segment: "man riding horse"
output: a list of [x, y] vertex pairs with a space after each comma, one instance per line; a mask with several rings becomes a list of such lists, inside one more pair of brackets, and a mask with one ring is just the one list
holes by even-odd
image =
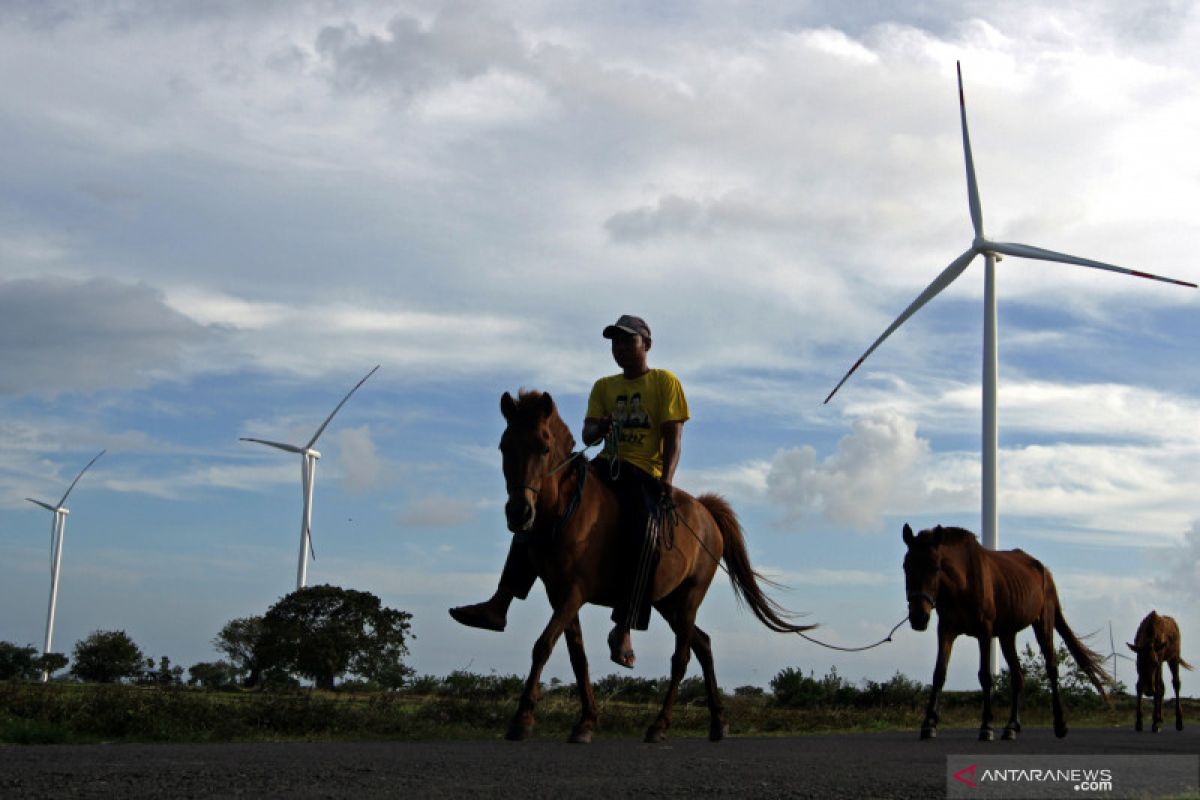
[[[679, 460], [683, 425], [689, 417], [687, 402], [680, 381], [668, 370], [649, 368], [646, 358], [652, 342], [650, 329], [642, 318], [625, 314], [602, 332], [611, 342], [612, 355], [622, 372], [596, 380], [589, 397], [582, 437], [589, 447], [608, 437], [609, 445], [595, 462], [599, 476], [609, 485], [619, 499], [627, 544], [625, 601], [613, 609], [614, 627], [608, 638], [611, 660], [631, 669], [635, 658], [630, 639], [630, 629], [646, 630], [651, 606], [646, 586], [652, 584], [658, 552], [656, 536], [658, 511], [673, 498], [672, 480]], [[523, 534], [514, 535], [496, 591], [486, 602], [452, 608], [449, 615], [464, 625], [497, 631], [505, 629], [508, 608], [514, 598], [525, 599], [537, 578]]]

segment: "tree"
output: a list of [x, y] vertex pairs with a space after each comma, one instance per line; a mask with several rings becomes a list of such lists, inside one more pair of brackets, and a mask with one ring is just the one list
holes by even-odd
[[262, 671], [258, 663], [257, 652], [262, 630], [263, 619], [260, 615], [230, 620], [212, 641], [213, 646], [228, 657], [229, 664], [246, 686], [259, 685]]
[[235, 688], [241, 676], [239, 670], [233, 665], [223, 660], [215, 662], [202, 662], [195, 664], [188, 668], [188, 686], [199, 685], [206, 689], [213, 690], [229, 690]]
[[286, 596], [270, 608], [264, 616], [255, 654], [256, 664], [260, 670], [281, 669], [311, 679], [319, 689], [332, 689], [337, 678], [348, 672], [389, 688], [398, 688], [412, 672], [401, 660], [407, 654], [406, 637], [410, 635], [411, 614], [386, 607], [373, 594], [321, 584], [297, 590]]
[[84, 681], [113, 683], [125, 678], [135, 678], [141, 671], [145, 657], [138, 647], [124, 631], [102, 631], [96, 630], [85, 639], [76, 643], [74, 649], [74, 663], [69, 672]]
[[9, 642], [0, 642], [0, 680], [39, 680], [44, 670], [51, 675], [66, 666], [68, 659], [60, 653], [50, 653], [40, 656], [33, 645], [21, 647]]

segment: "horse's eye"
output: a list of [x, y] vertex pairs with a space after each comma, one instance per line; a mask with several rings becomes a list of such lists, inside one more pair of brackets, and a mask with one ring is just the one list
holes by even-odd
[[545, 456], [550, 454], [550, 447], [546, 445], [543, 445], [542, 450], [542, 455]]

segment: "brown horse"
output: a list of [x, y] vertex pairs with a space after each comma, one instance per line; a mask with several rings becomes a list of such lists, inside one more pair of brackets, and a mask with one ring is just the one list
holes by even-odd
[[1176, 730], [1183, 731], [1183, 720], [1179, 695], [1180, 687], [1179, 668], [1194, 669], [1181, 656], [1181, 638], [1179, 629], [1174, 619], [1168, 616], [1160, 616], [1153, 609], [1141, 622], [1137, 630], [1134, 643], [1126, 643], [1135, 652], [1138, 674], [1135, 690], [1137, 697], [1135, 728], [1139, 732], [1143, 730], [1142, 704], [1143, 695], [1154, 698], [1152, 732], [1159, 733], [1163, 719], [1162, 710], [1165, 688], [1162, 678], [1162, 664], [1167, 663], [1171, 671], [1175, 696]]
[[1057, 629], [1068, 650], [1099, 692], [1107, 700], [1104, 683], [1110, 680], [1103, 668], [1100, 656], [1084, 646], [1065, 621], [1050, 570], [1021, 550], [991, 551], [981, 546], [973, 533], [964, 529], [938, 526], [915, 535], [907, 523], [902, 532], [907, 548], [904, 565], [910, 624], [916, 631], [926, 630], [934, 608], [938, 614], [938, 651], [932, 686], [921, 733], [922, 740], [936, 736], [938, 697], [945, 680], [947, 665], [955, 638], [963, 633], [979, 640], [980, 666], [978, 676], [983, 693], [983, 711], [979, 740], [992, 741], [992, 675], [990, 670], [991, 640], [996, 636], [1010, 671], [1012, 690], [1011, 714], [1001, 738], [1014, 740], [1021, 727], [1017, 711], [1024, 682], [1016, 647], [1016, 634], [1031, 625], [1045, 661], [1051, 691], [1055, 734], [1061, 738], [1068, 734], [1060, 698], [1053, 634]]
[[[505, 510], [509, 530], [527, 534], [532, 558], [554, 612], [533, 648], [531, 670], [506, 735], [511, 740], [522, 740], [531, 733], [541, 673], [559, 636], [564, 633], [582, 704], [582, 714], [569, 737], [570, 742], [590, 742], [597, 718], [597, 708], [590, 680], [578, 612], [585, 603], [611, 607], [622, 599], [625, 574], [634, 566], [623, 562], [622, 531], [616, 497], [580, 454], [573, 453], [574, 440], [549, 394], [523, 390], [516, 401], [506, 392], [499, 404], [507, 425], [500, 442], [508, 497]], [[798, 632], [815, 627], [794, 625], [784, 619], [790, 615], [761, 591], [760, 577], [750, 565], [740, 526], [730, 505], [714, 494], [695, 498], [676, 488], [673, 496], [678, 523], [660, 537], [660, 561], [653, 579], [652, 602], [676, 635], [669, 686], [661, 710], [644, 737], [647, 742], [662, 742], [671, 723], [672, 709], [692, 651], [696, 654], [703, 672], [710, 718], [709, 739], [719, 741], [727, 730], [715, 676], [709, 636], [694, 624], [697, 612], [723, 556], [736, 595], [771, 631]]]

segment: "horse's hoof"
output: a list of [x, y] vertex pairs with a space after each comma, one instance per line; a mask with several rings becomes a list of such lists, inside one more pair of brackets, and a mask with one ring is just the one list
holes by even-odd
[[1152, 733], [1159, 733], [1161, 729], [1161, 724], [1157, 723], [1154, 723], [1151, 729]]
[[978, 740], [981, 741], [993, 741], [995, 737], [994, 730], [990, 728], [980, 729]]
[[1007, 728], [1003, 731], [1001, 739], [1005, 741], [1015, 741], [1017, 738], [1017, 731], [1012, 728]]
[[920, 732], [920, 740], [936, 739], [937, 735], [937, 731], [936, 728], [928, 727], [923, 727]]
[[1182, 720], [1177, 720], [1176, 725], [1176, 727], [1175, 725], [1177, 731], [1182, 731], [1183, 729], [1183, 724]]
[[647, 731], [644, 740], [645, 743], [657, 744], [665, 741], [667, 739], [665, 730], [656, 726], [651, 726]]
[[728, 723], [724, 722], [710, 724], [709, 740], [712, 742], [717, 742], [729, 735], [729, 728]]
[[569, 743], [576, 744], [591, 744], [593, 737], [593, 732], [590, 728], [586, 729], [573, 731], [568, 740]]
[[1139, 721], [1135, 723], [1135, 731], [1138, 732], [1142, 732], [1143, 730], [1143, 726], [1141, 722], [1142, 721]]
[[1064, 724], [1056, 724], [1054, 728], [1055, 736], [1058, 738], [1064, 738], [1067, 736], [1068, 730], [1067, 726]]

